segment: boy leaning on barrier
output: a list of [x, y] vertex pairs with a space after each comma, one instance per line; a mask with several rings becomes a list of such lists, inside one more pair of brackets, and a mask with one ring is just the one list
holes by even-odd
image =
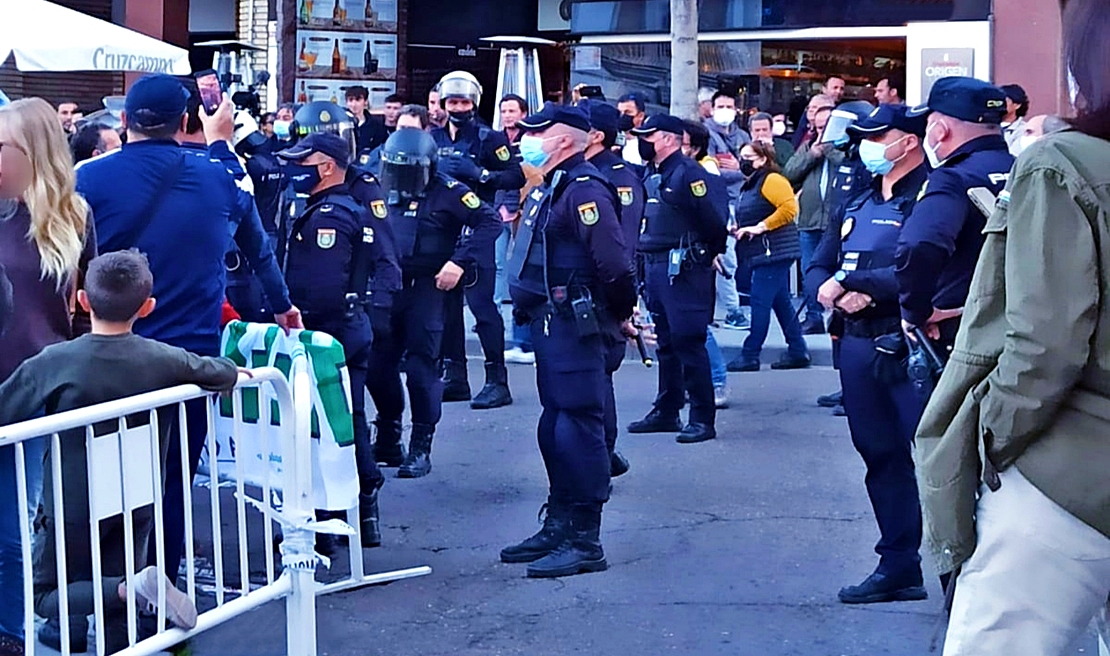
[[[78, 292], [78, 303], [92, 315], [92, 333], [48, 348], [22, 364], [0, 388], [0, 425], [23, 421], [43, 412], [48, 415], [184, 384], [195, 384], [207, 390], [229, 390], [235, 386], [239, 371], [230, 360], [200, 356], [133, 334], [132, 324], [150, 314], [156, 304], [151, 294], [153, 279], [145, 256], [133, 250], [104, 254], [90, 263], [84, 289]], [[133, 510], [133, 545], [125, 545], [123, 514], [99, 522], [103, 579], [93, 582], [89, 523], [90, 517], [85, 430], [80, 428], [61, 433], [61, 454], [71, 652], [84, 652], [87, 648], [87, 616], [94, 612], [94, 594], [104, 594], [106, 647], [108, 654], [127, 647], [125, 549], [134, 549], [136, 563], [146, 563], [146, 547], [153, 522], [152, 505]], [[44, 472], [43, 496], [34, 536], [34, 596], [36, 613], [49, 621], [39, 632], [39, 640], [60, 650], [59, 596], [55, 547], [55, 513], [51, 471]], [[193, 601], [166, 581], [166, 616], [174, 625], [188, 629], [196, 625], [197, 612]], [[159, 571], [148, 566], [131, 579], [140, 609], [151, 612], [157, 603]], [[175, 413], [160, 411], [161, 435], [165, 435]], [[161, 473], [164, 480], [167, 442], [161, 440]], [[114, 420], [106, 430], [117, 430]]]

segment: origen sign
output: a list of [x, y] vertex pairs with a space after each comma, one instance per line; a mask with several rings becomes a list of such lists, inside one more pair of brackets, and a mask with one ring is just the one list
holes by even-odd
[[975, 48], [926, 48], [921, 50], [922, 72], [922, 100], [927, 99], [933, 85], [941, 78], [953, 76], [973, 77]]

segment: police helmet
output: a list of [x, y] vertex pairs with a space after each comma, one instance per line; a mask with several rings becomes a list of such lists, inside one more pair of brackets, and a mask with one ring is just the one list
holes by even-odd
[[436, 143], [426, 131], [415, 128], [399, 128], [387, 140], [381, 150], [380, 182], [391, 203], [423, 197], [428, 186], [436, 172], [438, 157], [438, 151]]
[[467, 71], [454, 71], [445, 75], [439, 82], [437, 86], [442, 103], [450, 98], [465, 98], [471, 100], [476, 108], [479, 104], [483, 90], [476, 77]]
[[350, 156], [347, 161], [353, 161], [357, 152], [355, 132], [356, 128], [354, 120], [346, 109], [334, 103], [325, 101], [314, 101], [306, 104], [297, 111], [290, 127], [290, 133], [294, 140], [298, 140], [316, 132], [333, 132], [340, 135], [348, 142], [350, 149]]
[[232, 143], [237, 153], [244, 156], [255, 152], [267, 143], [267, 138], [260, 132], [258, 123], [248, 110], [240, 110], [235, 113], [234, 120], [234, 132], [232, 138]]

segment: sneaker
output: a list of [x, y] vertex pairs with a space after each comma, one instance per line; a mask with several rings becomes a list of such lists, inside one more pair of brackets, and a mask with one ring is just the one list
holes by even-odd
[[[193, 601], [183, 592], [178, 589], [169, 579], [165, 577], [165, 585], [166, 617], [173, 625], [186, 630], [195, 628], [197, 620], [197, 610]], [[152, 613], [157, 612], [158, 596], [159, 572], [156, 566], [149, 566], [138, 573], [133, 580], [135, 596], [140, 608]], [[125, 599], [124, 595], [120, 596]]]
[[504, 352], [504, 358], [506, 363], [512, 364], [535, 365], [535, 356], [534, 352], [525, 352], [519, 347], [515, 347]]
[[750, 324], [748, 319], [742, 311], [735, 311], [728, 314], [722, 326], [727, 329], [741, 330], [750, 328]]
[[718, 409], [723, 409], [727, 408], [729, 404], [728, 389], [726, 385], [714, 386], [714, 397], [715, 407]]

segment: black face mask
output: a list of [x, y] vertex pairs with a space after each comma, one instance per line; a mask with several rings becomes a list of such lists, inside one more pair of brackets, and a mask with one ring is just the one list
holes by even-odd
[[634, 126], [632, 117], [627, 115], [622, 114], [619, 118], [618, 123], [618, 131], [623, 132], [627, 132], [633, 129]]
[[448, 112], [448, 118], [451, 123], [457, 127], [463, 127], [472, 122], [475, 116], [475, 110], [469, 110], [462, 112]]
[[757, 169], [751, 161], [745, 159], [741, 159], [739, 163], [739, 169], [741, 173], [747, 177], [751, 177], [755, 173]]
[[656, 154], [654, 143], [645, 140], [641, 138], [637, 142], [638, 151], [641, 158], [645, 164], [653, 162]]

